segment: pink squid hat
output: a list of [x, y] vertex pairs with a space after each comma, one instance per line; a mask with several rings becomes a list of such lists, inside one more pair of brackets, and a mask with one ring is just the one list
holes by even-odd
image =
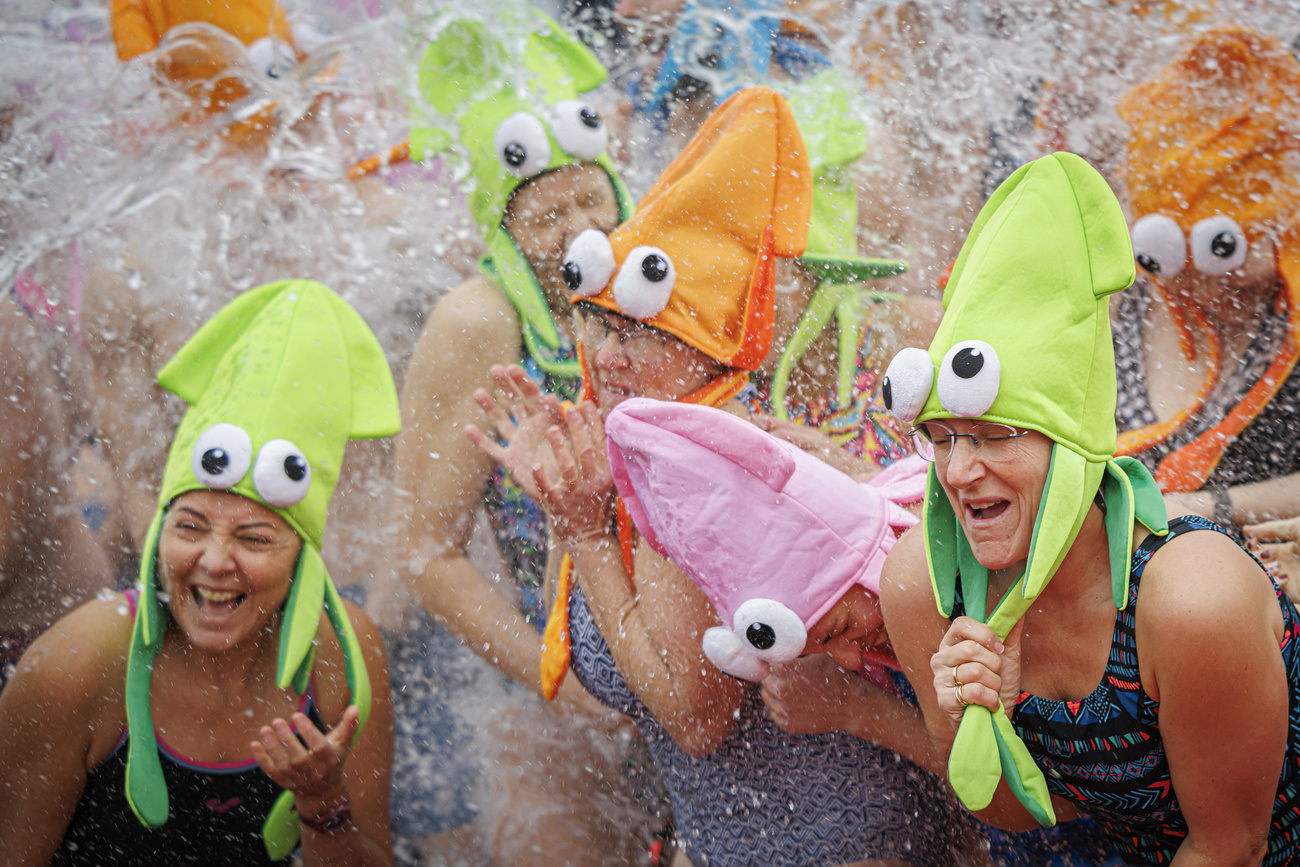
[[706, 657], [723, 672], [754, 682], [766, 677], [769, 663], [790, 661], [802, 654], [809, 629], [856, 583], [877, 595], [882, 565], [900, 531], [919, 522], [901, 504], [920, 502], [924, 495], [926, 463], [915, 457], [901, 461], [862, 485], [814, 457], [727, 412], [704, 406], [637, 398], [625, 401], [610, 413], [605, 425], [611, 466], [617, 490], [643, 538], [657, 551], [674, 562], [709, 596], [725, 626], [707, 629], [702, 642]]

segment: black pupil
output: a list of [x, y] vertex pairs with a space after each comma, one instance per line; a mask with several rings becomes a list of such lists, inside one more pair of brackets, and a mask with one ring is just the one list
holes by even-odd
[[562, 272], [565, 283], [570, 290], [577, 290], [581, 283], [582, 277], [580, 267], [574, 262], [565, 262], [563, 266]]
[[882, 396], [885, 407], [888, 410], [892, 410], [892, 390], [889, 378], [886, 376], [883, 381], [882, 386]]
[[527, 157], [526, 149], [520, 144], [516, 142], [510, 142], [505, 147], [503, 151], [505, 160], [509, 165], [516, 168], [522, 165], [525, 161]]
[[771, 626], [763, 623], [753, 623], [746, 629], [746, 637], [753, 646], [761, 650], [768, 650], [775, 644], [776, 638], [775, 632]]
[[1225, 231], [1215, 236], [1211, 243], [1210, 248], [1213, 255], [1220, 258], [1227, 258], [1231, 256], [1236, 252], [1237, 246], [1237, 240], [1232, 233]]
[[591, 129], [597, 129], [601, 123], [598, 114], [591, 108], [583, 107], [580, 111], [580, 120], [585, 126]]
[[667, 277], [668, 271], [668, 264], [665, 259], [657, 254], [650, 254], [644, 258], [641, 264], [641, 270], [646, 279], [652, 282], [661, 282]]
[[229, 466], [230, 462], [228, 454], [221, 448], [213, 448], [204, 452], [200, 461], [202, 467], [205, 472], [211, 475], [219, 475]]
[[1146, 254], [1139, 254], [1136, 258], [1137, 263], [1147, 271], [1153, 274], [1157, 274], [1161, 271], [1159, 263], [1155, 261], [1152, 257]]
[[952, 361], [952, 369], [960, 378], [967, 379], [975, 377], [981, 370], [984, 365], [984, 358], [978, 349], [969, 347], [959, 351]]
[[289, 479], [295, 482], [301, 481], [306, 476], [307, 470], [307, 465], [305, 460], [301, 456], [295, 455], [290, 455], [283, 460], [284, 472]]

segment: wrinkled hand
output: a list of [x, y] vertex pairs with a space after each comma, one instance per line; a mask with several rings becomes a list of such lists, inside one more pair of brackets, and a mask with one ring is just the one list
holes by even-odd
[[[967, 705], [979, 705], [995, 711], [1000, 700], [1009, 715], [1012, 711], [1019, 694], [1020, 676], [1020, 640], [1023, 620], [1013, 627], [1004, 646], [990, 627], [967, 616], [961, 616], [954, 621], [945, 636], [938, 651], [930, 658], [938, 707], [949, 719], [954, 729], [959, 726]], [[958, 702], [958, 682], [964, 705]]]
[[603, 423], [595, 404], [588, 402], [571, 410], [559, 425], [553, 425], [547, 429], [547, 438], [554, 461], [553, 467], [541, 462], [533, 466], [531, 475], [539, 490], [541, 502], [557, 538], [567, 546], [602, 538], [610, 533], [614, 495], [614, 485], [607, 454]]
[[511, 473], [527, 495], [536, 501], [541, 498], [533, 477], [533, 468], [540, 464], [554, 466], [546, 434], [550, 427], [564, 424], [564, 412], [557, 397], [542, 392], [540, 386], [518, 365], [503, 366], [495, 365], [490, 372], [509, 408], [509, 413], [484, 389], [475, 390], [474, 397], [497, 432], [504, 445], [475, 425], [467, 425], [464, 432], [472, 442]]
[[856, 457], [837, 444], [823, 431], [765, 414], [756, 414], [750, 418], [760, 428], [782, 440], [789, 442], [847, 475], [859, 483], [867, 481], [880, 472], [880, 468], [866, 460]]
[[299, 813], [305, 816], [316, 816], [346, 800], [347, 792], [343, 777], [343, 766], [351, 750], [352, 739], [358, 728], [358, 708], [351, 704], [345, 711], [341, 721], [329, 734], [322, 733], [307, 716], [300, 713], [292, 714], [292, 721], [303, 741], [298, 738], [285, 720], [279, 717], [260, 729], [261, 740], [251, 742], [253, 756], [265, 773], [280, 786], [294, 794]]
[[1258, 557], [1268, 569], [1276, 582], [1294, 602], [1300, 595], [1300, 523], [1300, 519], [1285, 519], [1242, 527], [1248, 549]]
[[837, 731], [853, 732], [860, 717], [859, 706], [866, 691], [877, 688], [864, 678], [841, 668], [826, 654], [815, 654], [786, 663], [772, 665], [770, 674], [761, 682], [761, 693], [773, 723], [791, 734], [816, 734]]

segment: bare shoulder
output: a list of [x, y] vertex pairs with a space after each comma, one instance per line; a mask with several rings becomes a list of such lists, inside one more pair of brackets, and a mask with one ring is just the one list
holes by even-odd
[[430, 314], [417, 346], [417, 354], [436, 348], [445, 353], [449, 352], [477, 354], [505, 343], [512, 348], [519, 342], [519, 316], [501, 289], [487, 276], [478, 274], [449, 290], [438, 302]]
[[1229, 636], [1233, 625], [1280, 621], [1279, 610], [1272, 585], [1263, 569], [1231, 539], [1221, 533], [1207, 530], [1182, 534], [1166, 543], [1152, 556], [1143, 573], [1137, 619], [1138, 628], [1154, 627], [1161, 636], [1182, 636], [1205, 641], [1210, 635]]
[[28, 705], [52, 721], [60, 717], [84, 721], [97, 719], [100, 709], [121, 706], [127, 660], [134, 621], [124, 594], [118, 593], [86, 603], [54, 624], [31, 645], [18, 663], [15, 675], [3, 693], [5, 713], [23, 711], [21, 706]]
[[926, 612], [938, 616], [934, 604], [924, 546], [924, 536], [919, 525], [907, 531], [897, 542], [883, 565], [880, 586], [881, 603], [888, 619], [891, 608], [907, 619]]

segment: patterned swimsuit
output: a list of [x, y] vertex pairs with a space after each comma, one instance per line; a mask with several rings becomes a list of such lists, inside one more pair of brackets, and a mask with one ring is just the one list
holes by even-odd
[[[1109, 661], [1100, 684], [1088, 697], [1072, 702], [1053, 701], [1022, 692], [1012, 722], [1039, 767], [1043, 769], [1050, 791], [1072, 801], [1095, 818], [1126, 863], [1137, 865], [1168, 865], [1188, 832], [1172, 786], [1168, 762], [1159, 730], [1159, 704], [1149, 698], [1141, 686], [1135, 635], [1135, 616], [1142, 573], [1153, 555], [1172, 538], [1190, 531], [1222, 529], [1205, 519], [1191, 516], [1172, 520], [1167, 537], [1148, 536], [1133, 554], [1128, 606], [1116, 616]], [[1278, 784], [1264, 867], [1272, 867], [1300, 863], [1300, 710], [1300, 652], [1296, 643], [1297, 613], [1288, 597], [1277, 591], [1285, 630], [1280, 649], [1289, 682], [1289, 732], [1284, 768]]]
[[706, 758], [688, 756], [628, 687], [594, 621], [580, 587], [575, 589], [570, 603], [573, 671], [597, 700], [633, 718], [670, 793], [680, 839], [688, 858], [698, 867], [742, 867], [759, 864], [787, 867], [822, 867], [867, 859], [898, 859], [919, 865], [946, 864], [950, 845], [942, 784], [932, 775], [890, 751], [844, 733], [801, 736], [786, 733], [770, 722], [757, 685], [750, 690], [730, 737]]

